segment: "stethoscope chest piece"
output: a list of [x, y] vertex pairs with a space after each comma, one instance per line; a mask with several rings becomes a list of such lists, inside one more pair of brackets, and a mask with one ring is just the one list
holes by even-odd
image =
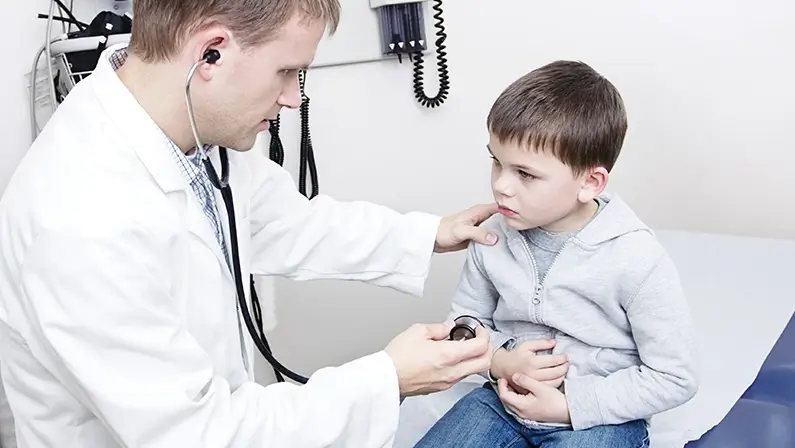
[[455, 325], [450, 332], [449, 340], [463, 340], [475, 338], [476, 334], [476, 329], [483, 326], [482, 322], [476, 318], [471, 316], [464, 315], [459, 317], [454, 320]]

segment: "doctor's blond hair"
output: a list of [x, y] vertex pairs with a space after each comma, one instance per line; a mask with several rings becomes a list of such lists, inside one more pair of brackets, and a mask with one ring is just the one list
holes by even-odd
[[191, 32], [198, 28], [205, 20], [210, 19], [228, 27], [234, 34], [241, 46], [248, 47], [265, 43], [275, 35], [296, 13], [301, 14], [302, 18], [325, 21], [332, 35], [336, 30], [339, 22], [340, 12], [339, 0], [134, 0], [133, 5], [133, 24], [129, 48], [136, 56], [147, 62], [160, 62], [168, 60], [176, 54]]

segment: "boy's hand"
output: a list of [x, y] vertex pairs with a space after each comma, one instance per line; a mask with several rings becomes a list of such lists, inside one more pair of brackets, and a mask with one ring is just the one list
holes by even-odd
[[559, 387], [562, 383], [568, 370], [568, 362], [565, 355], [539, 355], [535, 353], [542, 350], [550, 350], [555, 346], [556, 340], [531, 340], [522, 343], [510, 352], [500, 348], [493, 356], [491, 372], [493, 378], [503, 378], [509, 381], [510, 385], [518, 392], [526, 394], [527, 390], [523, 389], [520, 385], [513, 383], [511, 379], [517, 373], [522, 374], [555, 388]]
[[570, 416], [565, 395], [556, 388], [520, 374], [514, 374], [511, 381], [524, 389], [530, 391], [526, 394], [520, 394], [509, 385], [507, 380], [501, 378], [498, 382], [498, 394], [501, 401], [518, 416], [525, 419], [539, 422], [554, 423], [570, 423]]

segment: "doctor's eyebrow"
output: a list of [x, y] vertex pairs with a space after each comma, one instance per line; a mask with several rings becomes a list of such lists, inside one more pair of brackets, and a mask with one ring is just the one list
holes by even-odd
[[308, 70], [310, 64], [301, 63], [297, 63], [295, 64], [288, 64], [282, 67], [282, 70]]

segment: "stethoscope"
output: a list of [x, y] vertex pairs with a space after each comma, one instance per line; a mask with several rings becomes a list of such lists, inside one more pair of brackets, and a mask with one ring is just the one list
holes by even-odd
[[[220, 179], [206, 151], [199, 136], [190, 94], [190, 89], [192, 78], [198, 68], [204, 63], [215, 64], [220, 58], [220, 51], [213, 49], [209, 49], [204, 53], [203, 58], [195, 63], [191, 68], [188, 74], [185, 85], [185, 95], [190, 125], [200, 157], [209, 178], [214, 187], [220, 190], [223, 198], [228, 219], [231, 239], [230, 247], [232, 258], [233, 277], [235, 281], [236, 293], [246, 327], [259, 351], [271, 365], [277, 374], [277, 380], [283, 381], [279, 373], [301, 384], [305, 384], [309, 379], [291, 370], [279, 362], [273, 355], [264, 333], [258, 332], [252, 321], [246, 301], [238, 250], [238, 239], [232, 191], [229, 182], [229, 171], [228, 150], [224, 147], [218, 147], [221, 166], [221, 174]], [[477, 326], [483, 326], [481, 321], [474, 317], [465, 315], [455, 319], [454, 326], [450, 333], [449, 340], [456, 340], [470, 339], [475, 337]], [[258, 301], [252, 287], [252, 305], [256, 307]]]
[[[191, 68], [188, 74], [185, 85], [185, 95], [190, 125], [200, 157], [209, 178], [214, 187], [220, 190], [223, 198], [228, 219], [231, 239], [230, 250], [232, 258], [233, 277], [235, 281], [236, 293], [246, 327], [259, 351], [273, 367], [277, 374], [277, 380], [284, 381], [278, 374], [279, 373], [299, 383], [305, 384], [309, 379], [292, 371], [275, 359], [271, 351], [270, 346], [264, 334], [257, 331], [251, 318], [245, 298], [245, 293], [240, 264], [238, 239], [232, 191], [229, 182], [229, 169], [228, 150], [224, 147], [218, 147], [221, 166], [221, 176], [219, 177], [200, 139], [196, 123], [190, 92], [191, 81], [197, 69], [204, 63], [215, 64], [220, 58], [220, 51], [213, 49], [206, 51], [202, 59], [196, 62]], [[257, 306], [254, 302], [258, 302], [252, 289], [252, 305]]]

